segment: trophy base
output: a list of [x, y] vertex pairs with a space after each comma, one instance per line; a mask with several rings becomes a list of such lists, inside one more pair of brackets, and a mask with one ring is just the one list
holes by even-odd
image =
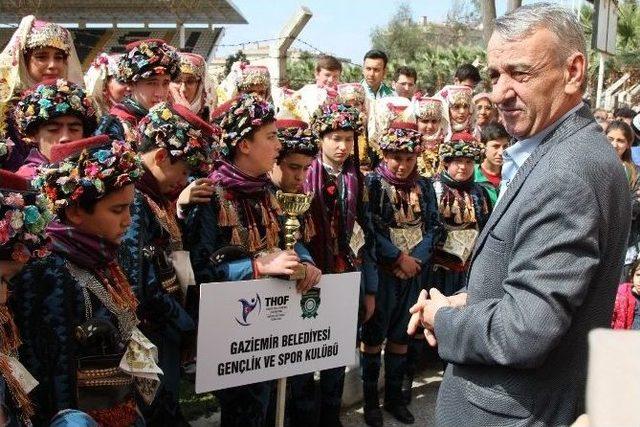
[[300, 264], [294, 268], [294, 273], [288, 276], [289, 280], [294, 281], [300, 280], [305, 278], [306, 276], [306, 267], [302, 264]]

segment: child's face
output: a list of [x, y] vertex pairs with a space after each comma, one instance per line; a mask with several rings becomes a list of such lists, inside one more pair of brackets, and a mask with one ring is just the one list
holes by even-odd
[[632, 278], [633, 290], [634, 290], [636, 294], [640, 295], [640, 268], [637, 268]]
[[38, 143], [39, 150], [47, 159], [50, 158], [51, 150], [54, 145], [75, 141], [83, 138], [84, 134], [84, 129], [82, 121], [78, 118], [74, 116], [63, 116], [48, 121], [38, 127], [33, 137], [34, 141]]
[[274, 165], [271, 177], [275, 185], [285, 192], [292, 193], [300, 193], [308, 171], [313, 161], [313, 157], [304, 154], [296, 153], [292, 153], [284, 157], [279, 163]]
[[90, 213], [77, 206], [67, 207], [67, 221], [81, 231], [101, 237], [115, 244], [119, 244], [131, 223], [130, 206], [134, 200], [134, 185], [130, 184], [120, 189], [114, 191], [98, 201], [95, 205], [93, 212]]
[[493, 108], [491, 102], [486, 98], [480, 98], [475, 104], [476, 118], [476, 122], [479, 126], [483, 126], [487, 124], [492, 120], [493, 116]]
[[327, 133], [322, 137], [322, 152], [323, 160], [333, 166], [342, 166], [353, 150], [355, 141], [355, 132], [348, 130], [340, 130]]
[[282, 146], [277, 134], [277, 128], [274, 121], [264, 125], [255, 131], [251, 139], [247, 139], [240, 142], [240, 144], [244, 144], [241, 150], [247, 157], [247, 162], [253, 166], [255, 174], [264, 174], [271, 171], [277, 159]]
[[52, 47], [35, 48], [29, 53], [27, 66], [29, 75], [34, 81], [39, 82], [46, 80], [65, 78], [67, 71], [67, 56], [62, 50]]
[[169, 75], [156, 75], [145, 79], [142, 79], [130, 85], [132, 97], [142, 106], [147, 109], [149, 109], [158, 103], [168, 101], [170, 83], [171, 79]]
[[416, 167], [417, 159], [417, 155], [413, 153], [391, 152], [384, 152], [383, 155], [388, 169], [397, 179], [407, 179]]
[[315, 73], [315, 77], [316, 83], [319, 87], [335, 87], [339, 82], [341, 74], [341, 70], [330, 70], [322, 68]]
[[109, 77], [106, 87], [106, 93], [109, 99], [117, 103], [121, 102], [124, 97], [129, 93], [129, 86], [120, 82], [114, 77]]
[[474, 171], [474, 163], [473, 159], [465, 157], [459, 157], [453, 159], [446, 165], [447, 171], [450, 177], [459, 182], [464, 182], [470, 179]]
[[450, 113], [451, 119], [454, 123], [459, 124], [465, 124], [470, 117], [471, 113], [470, 105], [466, 103], [458, 103], [450, 106]]
[[607, 132], [607, 138], [615, 150], [619, 158], [621, 158], [630, 145], [625, 136], [622, 130], [618, 129], [612, 129]]
[[505, 137], [501, 139], [493, 140], [488, 141], [485, 146], [485, 157], [486, 161], [497, 167], [501, 167], [503, 163], [503, 158], [502, 154], [507, 147], [509, 142]]
[[436, 119], [419, 119], [417, 124], [419, 132], [423, 134], [428, 136], [433, 135], [439, 131], [441, 126], [440, 120]]

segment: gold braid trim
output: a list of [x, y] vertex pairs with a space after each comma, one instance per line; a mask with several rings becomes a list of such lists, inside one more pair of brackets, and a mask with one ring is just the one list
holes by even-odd
[[9, 393], [18, 411], [18, 416], [24, 425], [31, 425], [30, 420], [35, 413], [34, 407], [29, 397], [22, 388], [19, 382], [13, 375], [8, 356], [4, 354], [0, 354], [0, 373], [4, 379], [7, 385]]

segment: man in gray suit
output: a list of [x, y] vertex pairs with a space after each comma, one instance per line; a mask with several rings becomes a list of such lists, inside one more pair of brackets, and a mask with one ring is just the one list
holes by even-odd
[[608, 327], [621, 270], [630, 220], [630, 200], [627, 180], [617, 157], [581, 98], [586, 84], [587, 59], [583, 33], [574, 13], [558, 6], [540, 3], [523, 7], [496, 20], [495, 31], [488, 44], [488, 69], [493, 85], [492, 94], [509, 133], [518, 140], [504, 153], [503, 180], [500, 197], [489, 221], [477, 239], [465, 293], [447, 299], [433, 288], [427, 301], [425, 291], [412, 310], [414, 314], [408, 327], [411, 334], [420, 322], [431, 345], [437, 345], [440, 356], [449, 363], [438, 396], [436, 416], [438, 426], [569, 425], [584, 411], [588, 332], [595, 327]]

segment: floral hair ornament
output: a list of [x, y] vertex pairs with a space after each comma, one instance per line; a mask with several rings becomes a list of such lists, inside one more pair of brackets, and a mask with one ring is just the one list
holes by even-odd
[[251, 65], [247, 63], [241, 63], [240, 66], [241, 73], [240, 78], [237, 84], [239, 91], [246, 91], [256, 86], [268, 88], [270, 87], [270, 74], [268, 68], [265, 66]]
[[34, 187], [39, 189], [51, 202], [54, 206], [55, 212], [59, 215], [63, 213], [66, 207], [77, 203], [81, 200], [86, 201], [94, 201], [100, 199], [112, 191], [133, 183], [140, 178], [143, 172], [140, 158], [126, 142], [113, 140], [105, 134], [64, 144], [56, 145], [52, 148], [51, 157], [52, 164], [42, 167], [32, 183]]
[[337, 89], [338, 101], [347, 105], [358, 108], [364, 108], [366, 100], [366, 96], [364, 88], [361, 83], [344, 83], [337, 85]]
[[222, 131], [220, 152], [224, 157], [230, 158], [234, 148], [241, 140], [247, 138], [256, 130], [264, 125], [275, 121], [275, 112], [272, 104], [252, 94], [241, 94], [241, 95], [219, 106], [212, 114], [213, 120], [218, 123]]
[[0, 137], [0, 170], [2, 169], [6, 160], [8, 159], [15, 144], [8, 138]]
[[49, 252], [48, 246], [49, 242], [45, 230], [48, 224], [53, 218], [52, 206], [48, 199], [42, 194], [32, 191], [28, 191], [29, 185], [27, 180], [11, 172], [0, 170], [0, 259], [17, 261], [23, 263], [34, 257], [45, 257]]
[[483, 92], [481, 93], [479, 93], [474, 96], [473, 95], [472, 101], [475, 105], [479, 100], [483, 99], [487, 99], [493, 107], [493, 103], [491, 99], [491, 95], [489, 93]]
[[444, 116], [443, 109], [443, 104], [441, 100], [437, 98], [429, 97], [418, 98], [414, 103], [414, 114], [418, 120], [442, 120]]
[[143, 153], [156, 148], [165, 148], [173, 159], [184, 160], [192, 170], [208, 172], [210, 168], [212, 150], [219, 147], [221, 131], [219, 127], [210, 125], [188, 109], [180, 105], [171, 105], [167, 103], [160, 103], [151, 108], [146, 116], [140, 121], [139, 128], [141, 139], [138, 145], [138, 152]]
[[67, 55], [69, 55], [72, 44], [72, 39], [69, 31], [57, 24], [40, 20], [35, 20], [27, 37], [25, 45], [26, 49], [32, 49], [48, 47], [56, 48], [62, 51]]
[[126, 52], [118, 64], [118, 80], [124, 83], [138, 82], [141, 79], [146, 79], [156, 75], [169, 75], [172, 81], [176, 79], [180, 72], [180, 58], [176, 49], [161, 39], [148, 39], [128, 44], [126, 47]]
[[359, 135], [363, 134], [364, 130], [363, 125], [363, 115], [357, 108], [339, 103], [331, 103], [320, 107], [315, 113], [311, 123], [311, 127], [313, 131], [318, 138], [329, 132], [343, 130], [350, 130]]
[[416, 124], [408, 122], [393, 122], [388, 129], [382, 136], [380, 142], [380, 149], [383, 151], [399, 152], [419, 154], [423, 151], [422, 140], [422, 136], [418, 129]]
[[477, 163], [481, 162], [484, 151], [482, 144], [476, 142], [475, 138], [469, 132], [459, 132], [452, 135], [451, 139], [440, 144], [439, 151], [439, 156], [442, 162], [450, 161], [455, 158], [471, 158]]
[[315, 157], [319, 150], [318, 138], [313, 133], [306, 122], [300, 120], [290, 119], [280, 119], [276, 121], [278, 136], [282, 145], [282, 149], [278, 157], [283, 158], [288, 155], [294, 153]]
[[465, 105], [472, 106], [472, 90], [470, 87], [462, 85], [447, 85], [437, 94], [446, 101], [449, 107], [457, 105]]
[[196, 79], [200, 80], [204, 77], [205, 71], [205, 62], [204, 58], [200, 55], [186, 52], [179, 52], [180, 60], [180, 74], [189, 74], [193, 75]]
[[93, 133], [97, 124], [96, 113], [91, 101], [81, 87], [63, 79], [45, 81], [26, 91], [16, 105], [14, 114], [20, 133], [26, 138], [36, 132], [39, 126], [51, 120], [64, 116], [76, 116], [82, 121], [85, 135]]

